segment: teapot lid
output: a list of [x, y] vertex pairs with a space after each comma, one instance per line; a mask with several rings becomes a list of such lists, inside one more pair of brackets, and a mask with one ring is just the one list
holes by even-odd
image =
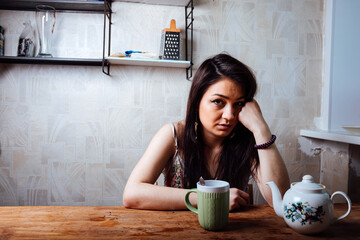
[[321, 192], [326, 189], [324, 185], [315, 183], [313, 177], [310, 175], [306, 175], [302, 177], [302, 182], [292, 183], [292, 188], [296, 190], [310, 192]]

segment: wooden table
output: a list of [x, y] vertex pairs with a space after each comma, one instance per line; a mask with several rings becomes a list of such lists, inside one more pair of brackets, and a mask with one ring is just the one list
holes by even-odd
[[[0, 207], [0, 239], [114, 239], [118, 238], [129, 239], [229, 239], [346, 239], [360, 239], [360, 202], [352, 205], [352, 211], [348, 217], [333, 224], [323, 233], [312, 236], [301, 235], [290, 229], [280, 217], [276, 216], [272, 208], [266, 205], [252, 205], [243, 209], [239, 212], [230, 213], [229, 223], [225, 230], [220, 232], [213, 232], [202, 229], [198, 223], [197, 215], [189, 211], [152, 211], [127, 209], [123, 207], [85, 207], [51, 206]], [[335, 215], [338, 216], [346, 211], [346, 204], [337, 204], [335, 208]]]

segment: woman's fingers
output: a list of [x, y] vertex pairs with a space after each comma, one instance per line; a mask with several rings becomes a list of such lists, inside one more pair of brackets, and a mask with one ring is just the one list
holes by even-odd
[[244, 197], [242, 196], [244, 195], [238, 195], [238, 198], [237, 196], [236, 200], [240, 206], [246, 206], [247, 205], [249, 201]]
[[238, 201], [233, 200], [235, 201], [231, 201], [230, 199], [229, 210], [229, 211], [233, 211], [238, 208], [241, 206], [236, 202]]
[[240, 193], [239, 193], [242, 198], [242, 199], [246, 200], [246, 204], [248, 204], [250, 201], [250, 195], [246, 192], [239, 190]]
[[250, 202], [250, 198], [249, 194], [243, 191], [236, 188], [231, 188], [230, 191], [230, 195], [229, 210], [231, 211], [240, 207], [241, 206], [245, 206]]

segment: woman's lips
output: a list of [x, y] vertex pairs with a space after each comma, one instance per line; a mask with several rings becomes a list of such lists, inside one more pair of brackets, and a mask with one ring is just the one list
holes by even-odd
[[231, 128], [231, 125], [225, 124], [218, 124], [219, 129], [222, 130], [227, 130]]

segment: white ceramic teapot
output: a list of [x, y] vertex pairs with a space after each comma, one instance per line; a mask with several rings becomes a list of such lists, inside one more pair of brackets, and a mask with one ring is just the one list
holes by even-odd
[[[350, 213], [351, 207], [351, 202], [348, 196], [344, 193], [340, 191], [334, 192], [331, 196], [325, 191], [325, 185], [314, 183], [313, 177], [309, 175], [304, 175], [302, 181], [303, 182], [296, 182], [291, 184], [291, 188], [285, 193], [283, 200], [281, 199], [281, 195], [277, 185], [273, 182], [267, 182], [266, 184], [270, 186], [272, 193], [273, 203], [273, 207], [277, 215], [284, 218], [285, 222], [296, 231], [303, 234], [311, 234], [318, 233], [324, 230], [333, 222], [346, 217]], [[348, 210], [344, 215], [334, 218], [333, 211], [334, 208], [332, 200], [336, 194], [341, 194], [347, 200], [348, 206]]]

